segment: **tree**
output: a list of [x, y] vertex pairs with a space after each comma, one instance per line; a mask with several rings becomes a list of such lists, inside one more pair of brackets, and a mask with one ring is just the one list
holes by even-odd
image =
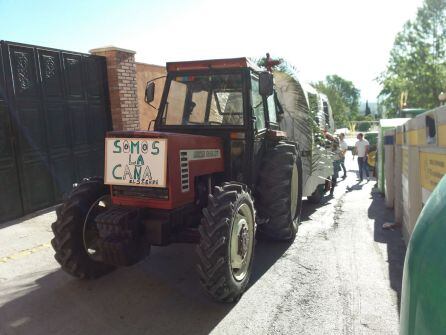
[[367, 116], [371, 114], [371, 112], [370, 108], [368, 104], [368, 100], [366, 100], [365, 113], [366, 117]]
[[331, 106], [336, 126], [339, 128], [348, 126], [348, 120], [356, 119], [359, 113], [359, 103], [360, 91], [355, 87], [353, 83], [337, 75], [330, 75], [326, 77], [325, 81], [320, 81], [313, 84], [316, 89], [327, 96]]
[[383, 106], [388, 110], [388, 116], [394, 116], [399, 108], [410, 107], [432, 108], [438, 105], [438, 94], [446, 88], [446, 0], [425, 0], [422, 6], [418, 10], [414, 20], [406, 22], [401, 32], [397, 34], [393, 47], [390, 53], [389, 61], [386, 69], [378, 78], [378, 82], [384, 86], [380, 94]]
[[337, 75], [328, 75], [326, 78], [326, 82], [329, 87], [331, 87], [337, 91], [345, 102], [348, 108], [348, 114], [353, 115], [357, 115], [359, 112], [359, 107], [360, 91], [356, 88], [352, 82], [345, 79]]
[[356, 121], [363, 121], [358, 123], [357, 122], [356, 129], [358, 131], [365, 132], [370, 130], [370, 129], [372, 125], [372, 121], [374, 121], [374, 119], [372, 115], [359, 115]]
[[347, 121], [347, 112], [348, 108], [345, 102], [342, 98], [340, 94], [333, 88], [328, 86], [325, 82], [319, 81], [321, 82], [313, 83], [313, 85], [317, 90], [326, 95], [329, 101], [330, 105], [332, 109], [333, 115], [334, 120], [337, 127], [342, 127], [346, 126]]

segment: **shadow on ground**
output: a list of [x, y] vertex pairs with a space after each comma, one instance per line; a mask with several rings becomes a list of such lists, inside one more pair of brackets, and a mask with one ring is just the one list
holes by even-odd
[[400, 311], [401, 295], [402, 279], [405, 253], [406, 249], [405, 244], [402, 238], [401, 230], [398, 228], [387, 230], [383, 229], [382, 224], [390, 222], [394, 222], [393, 210], [386, 208], [384, 197], [375, 189], [371, 192], [372, 202], [368, 210], [368, 217], [374, 220], [374, 240], [378, 242], [387, 244], [388, 266], [389, 275], [391, 288], [397, 293], [398, 303], [398, 312]]
[[40, 216], [53, 212], [57, 206], [57, 205], [51, 207], [36, 211], [36, 212], [31, 213], [19, 218], [8, 221], [2, 222], [0, 222], [0, 229], [9, 227], [13, 225], [23, 223], [28, 220], [30, 220], [36, 217]]
[[301, 222], [304, 222], [310, 220], [311, 215], [315, 213], [315, 212], [328, 205], [330, 205], [330, 202], [333, 198], [333, 196], [328, 193], [325, 193], [319, 204], [314, 204], [307, 200], [304, 200], [303, 202], [301, 214]]
[[353, 191], [362, 190], [363, 186], [364, 185], [359, 182], [351, 186], [347, 186], [346, 189], [345, 193], [348, 193]]
[[[202, 290], [195, 272], [195, 254], [193, 245], [177, 244], [164, 248], [153, 248], [150, 258], [132, 267], [119, 269], [108, 276], [92, 281], [77, 280], [58, 270], [48, 272], [33, 273], [34, 280], [30, 280], [29, 275], [19, 277], [13, 282], [2, 286], [0, 305], [2, 300], [10, 301], [0, 307], [0, 334], [124, 334], [207, 334], [227, 315], [234, 305], [217, 303], [208, 298]], [[256, 250], [250, 287], [287, 251], [289, 243], [258, 241]]]

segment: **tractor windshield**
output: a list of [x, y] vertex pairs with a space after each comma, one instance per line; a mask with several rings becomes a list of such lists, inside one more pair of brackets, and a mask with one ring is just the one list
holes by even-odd
[[242, 78], [241, 74], [214, 74], [212, 75], [184, 76], [172, 78], [170, 81], [170, 85], [163, 113], [162, 124], [167, 125], [208, 125], [212, 126], [229, 125], [243, 125], [243, 105]]

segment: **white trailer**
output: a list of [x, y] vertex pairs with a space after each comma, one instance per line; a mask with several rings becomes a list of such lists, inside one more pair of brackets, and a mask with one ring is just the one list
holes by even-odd
[[310, 85], [303, 83], [299, 81], [296, 74], [291, 71], [283, 72], [277, 70], [274, 74], [275, 85], [278, 99], [282, 108], [282, 116], [280, 119], [280, 129], [285, 131], [289, 137], [299, 143], [302, 156], [303, 170], [303, 195], [313, 202], [319, 202], [325, 192], [326, 181], [330, 180], [333, 173], [333, 155], [330, 150], [330, 146], [322, 135], [324, 130], [334, 134], [335, 128], [332, 111], [327, 97], [319, 92]]

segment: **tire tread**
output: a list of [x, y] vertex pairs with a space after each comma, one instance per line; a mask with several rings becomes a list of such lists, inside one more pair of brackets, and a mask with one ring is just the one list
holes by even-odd
[[[254, 237], [255, 235], [255, 213], [253, 201], [246, 185], [233, 182], [214, 187], [213, 194], [209, 196], [208, 207], [203, 209], [203, 215], [199, 231], [201, 238], [199, 245], [197, 245], [196, 250], [198, 257], [197, 271], [200, 278], [201, 283], [209, 295], [216, 300], [222, 302], [233, 302], [238, 300], [246, 288], [251, 270], [251, 265], [249, 268], [248, 273], [239, 287], [232, 284], [233, 279], [231, 271], [228, 265], [229, 260], [228, 249], [231, 225], [230, 219], [233, 215], [238, 202], [243, 201], [247, 202], [252, 210], [254, 222]], [[251, 262], [252, 266], [255, 239], [254, 238]]]
[[112, 271], [114, 267], [103, 263], [92, 260], [84, 249], [82, 239], [83, 221], [91, 204], [108, 191], [101, 178], [94, 177], [89, 179], [85, 179], [73, 189], [66, 198], [65, 202], [56, 208], [57, 219], [51, 226], [54, 236], [51, 243], [55, 252], [55, 259], [61, 266], [64, 271], [76, 277], [84, 279], [91, 279], [100, 277]]
[[[302, 184], [301, 186], [301, 175], [302, 171], [300, 158], [297, 150], [295, 146], [291, 144], [279, 142], [278, 144], [265, 154], [260, 173], [259, 174], [259, 180], [256, 192], [256, 199], [258, 203], [258, 207], [259, 215], [266, 223], [259, 227], [261, 233], [271, 239], [276, 240], [288, 241], [294, 239], [297, 232], [297, 228], [300, 217]], [[298, 164], [299, 180], [298, 210], [297, 225], [291, 215], [290, 210], [291, 202], [290, 192], [291, 186], [292, 170], [295, 164]]]

